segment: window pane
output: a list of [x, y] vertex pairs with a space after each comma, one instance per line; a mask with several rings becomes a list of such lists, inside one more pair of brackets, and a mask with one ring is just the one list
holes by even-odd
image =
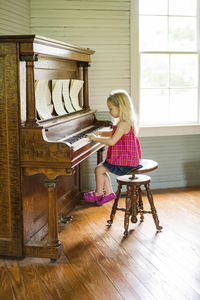
[[168, 123], [169, 108], [168, 107], [169, 103], [168, 94], [169, 89], [141, 89], [140, 106], [140, 123], [146, 125], [151, 124]]
[[179, 15], [192, 16], [196, 16], [196, 7], [197, 5], [196, 0], [169, 0], [169, 14], [172, 15]]
[[170, 121], [174, 123], [178, 123], [197, 122], [198, 116], [198, 110], [197, 89], [173, 89], [171, 90], [170, 91]]
[[153, 1], [145, 0], [139, 0], [139, 14], [148, 14], [153, 15], [151, 14], [167, 15], [168, 13], [168, 0], [151, 0]]
[[169, 40], [170, 50], [173, 51], [195, 51], [196, 49], [196, 19], [192, 17], [186, 18], [188, 17], [170, 17], [169, 20]]
[[139, 0], [139, 40], [140, 62], [140, 120], [143, 125], [156, 125], [196, 123], [198, 119], [199, 59], [197, 44], [197, 0]]
[[140, 16], [139, 27], [139, 31], [140, 39], [139, 37], [140, 45], [140, 51], [149, 50], [154, 51], [154, 50], [158, 51], [162, 51], [168, 49], [168, 26], [167, 17], [163, 17], [153, 16], [152, 17], [142, 16], [141, 18]]
[[151, 87], [167, 87], [169, 86], [168, 82], [169, 72], [169, 55], [167, 54], [141, 54], [141, 86], [142, 88]]
[[197, 87], [198, 81], [198, 69], [197, 71], [198, 65], [198, 59], [197, 55], [186, 55], [182, 54], [178, 55], [175, 54], [170, 56], [170, 68], [171, 72], [170, 73], [170, 86], [173, 87]]

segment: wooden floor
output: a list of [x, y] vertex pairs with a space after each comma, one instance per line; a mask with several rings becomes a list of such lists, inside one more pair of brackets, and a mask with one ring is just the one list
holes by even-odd
[[[183, 299], [195, 300], [200, 299], [200, 187], [176, 189], [153, 191], [154, 199], [163, 231], [157, 234], [151, 215], [145, 215], [144, 223], [130, 224], [130, 235], [123, 240], [123, 213], [118, 211], [113, 224], [109, 229], [106, 225], [106, 221], [109, 217], [112, 203], [108, 203], [101, 207], [96, 207], [83, 203], [77, 207], [73, 214], [73, 222], [64, 225], [60, 233], [60, 238], [63, 242], [64, 252], [61, 258], [55, 263], [51, 263], [48, 259], [26, 258], [22, 260], [0, 259], [0, 300], [15, 299], [35, 299], [39, 300], [49, 299], [80, 300], [84, 299], [111, 300], [121, 299], [130, 300], [140, 299], [145, 300], [157, 299], [162, 300], [168, 299], [172, 300]], [[122, 207], [124, 200], [121, 199], [120, 203]]]

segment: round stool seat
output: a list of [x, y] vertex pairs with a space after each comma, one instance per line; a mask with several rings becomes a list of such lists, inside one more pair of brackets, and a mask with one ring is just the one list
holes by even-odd
[[117, 178], [117, 182], [123, 185], [126, 184], [136, 184], [140, 185], [149, 183], [151, 179], [151, 177], [146, 175], [138, 175], [134, 177], [134, 179], [129, 175], [125, 175], [121, 176], [118, 176]]
[[128, 173], [129, 174], [137, 174], [146, 173], [154, 170], [158, 168], [158, 163], [156, 161], [147, 159], [141, 159], [140, 163], [143, 167], [136, 170], [134, 170]]

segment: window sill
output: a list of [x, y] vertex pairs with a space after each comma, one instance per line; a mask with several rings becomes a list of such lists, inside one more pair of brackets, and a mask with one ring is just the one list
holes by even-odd
[[170, 136], [183, 135], [187, 135], [200, 134], [200, 125], [176, 125], [178, 126], [171, 125], [167, 125], [169, 126], [141, 126], [139, 130], [139, 137], [143, 137], [160, 136]]

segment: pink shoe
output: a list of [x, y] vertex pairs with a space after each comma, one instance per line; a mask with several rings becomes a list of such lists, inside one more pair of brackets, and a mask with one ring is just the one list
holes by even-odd
[[97, 201], [96, 205], [97, 203], [97, 205], [101, 205], [110, 201], [114, 199], [116, 199], [116, 194], [115, 193], [111, 193], [111, 194], [104, 196], [103, 196], [101, 200]]
[[83, 197], [85, 201], [90, 202], [96, 202], [100, 201], [103, 197], [104, 196], [103, 194], [99, 196], [96, 195], [95, 192], [87, 192], [89, 193], [84, 193]]

